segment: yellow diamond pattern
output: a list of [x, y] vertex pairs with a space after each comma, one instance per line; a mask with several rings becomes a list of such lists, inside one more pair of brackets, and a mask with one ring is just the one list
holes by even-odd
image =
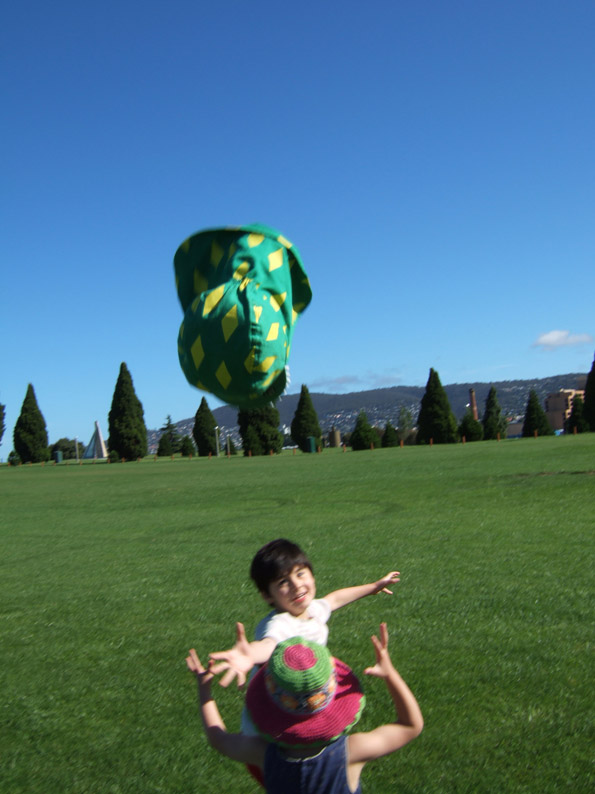
[[264, 235], [256, 233], [250, 233], [248, 236], [248, 245], [250, 248], [258, 246], [262, 243], [264, 239]]
[[237, 306], [235, 303], [222, 319], [222, 329], [225, 342], [227, 342], [230, 337], [236, 329], [238, 325]]
[[280, 306], [276, 299], [275, 295], [271, 295], [270, 300], [270, 304], [272, 309], [276, 312], [278, 312], [280, 308]]
[[205, 299], [203, 311], [203, 317], [208, 315], [217, 305], [221, 300], [223, 296], [225, 288], [224, 284], [218, 287], [210, 292]]
[[269, 265], [269, 273], [279, 268], [283, 265], [284, 261], [284, 249], [280, 248], [273, 252], [268, 255]]
[[195, 269], [194, 274], [194, 290], [197, 295], [199, 295], [208, 288], [208, 282], [204, 275], [197, 269]]
[[273, 296], [278, 304], [279, 307], [282, 306], [285, 301], [287, 296], [287, 292], [283, 292], [285, 293], [278, 293], [273, 295]]
[[239, 281], [241, 281], [244, 277], [248, 271], [250, 266], [248, 262], [242, 262], [238, 267], [233, 274], [233, 278]]
[[278, 338], [279, 330], [280, 323], [276, 322], [271, 324], [268, 334], [265, 341], [273, 341]]
[[243, 292], [246, 288], [248, 284], [253, 280], [247, 277], [242, 280], [242, 281], [239, 288], [240, 292]]
[[282, 370], [273, 370], [273, 371], [265, 380], [262, 385], [263, 390], [264, 389], [268, 388], [276, 377], [281, 371]]
[[255, 350], [253, 347], [252, 349], [247, 357], [244, 362], [245, 368], [250, 375], [253, 371], [254, 367], [255, 355]]
[[256, 371], [265, 373], [270, 369], [274, 362], [277, 356], [269, 356], [263, 360], [260, 364], [252, 368]]
[[222, 361], [215, 374], [217, 379], [223, 388], [223, 389], [227, 389], [231, 380], [231, 376], [226, 366], [224, 361]]
[[224, 255], [224, 251], [218, 244], [216, 240], [212, 240], [210, 260], [212, 266], [217, 267], [221, 261]]
[[200, 335], [196, 339], [192, 346], [190, 350], [195, 367], [198, 370], [204, 358], [204, 351]]
[[263, 306], [254, 306], [254, 311], [255, 319], [256, 323], [258, 323], [263, 310]]
[[288, 240], [282, 235], [277, 236], [277, 241], [286, 248], [288, 248], [288, 249], [292, 247], [292, 243]]

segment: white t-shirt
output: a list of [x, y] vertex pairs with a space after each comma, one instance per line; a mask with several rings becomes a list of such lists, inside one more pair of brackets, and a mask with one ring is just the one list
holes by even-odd
[[313, 599], [307, 610], [307, 620], [296, 617], [287, 612], [280, 613], [273, 611], [260, 621], [256, 628], [254, 637], [257, 641], [267, 638], [273, 639], [277, 643], [297, 636], [301, 636], [308, 640], [323, 645], [327, 645], [328, 635], [328, 628], [327, 623], [331, 614], [331, 607], [325, 599]]
[[[326, 646], [328, 638], [328, 628], [327, 623], [331, 614], [331, 607], [325, 599], [313, 599], [307, 610], [308, 618], [304, 620], [287, 613], [270, 612], [256, 627], [254, 639], [258, 641], [267, 638], [271, 638], [277, 643], [295, 637], [300, 636], [310, 641]], [[245, 706], [241, 718], [241, 733], [248, 735], [254, 735], [258, 733], [251, 720]], [[255, 666], [250, 673], [249, 680], [254, 676], [260, 666]]]

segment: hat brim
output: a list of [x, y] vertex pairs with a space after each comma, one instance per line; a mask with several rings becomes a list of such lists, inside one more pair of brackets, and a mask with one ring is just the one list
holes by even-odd
[[325, 709], [311, 715], [298, 715], [284, 711], [269, 697], [265, 684], [266, 665], [261, 668], [250, 683], [246, 697], [246, 706], [252, 720], [261, 736], [272, 743], [292, 747], [319, 745], [328, 744], [350, 730], [359, 720], [365, 704], [365, 698], [358, 679], [349, 667], [338, 659], [334, 658], [337, 686], [333, 700]]

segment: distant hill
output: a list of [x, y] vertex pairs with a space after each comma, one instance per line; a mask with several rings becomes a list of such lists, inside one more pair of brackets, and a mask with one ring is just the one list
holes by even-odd
[[[425, 387], [405, 386], [394, 387], [341, 394], [310, 393], [323, 433], [334, 427], [342, 432], [352, 431], [359, 411], [364, 410], [371, 424], [384, 427], [388, 420], [396, 427], [401, 406], [407, 407], [416, 420]], [[583, 373], [570, 373], [541, 379], [503, 381], [488, 383], [466, 383], [445, 385], [445, 390], [457, 420], [462, 419], [469, 401], [469, 389], [474, 388], [480, 419], [489, 390], [494, 385], [504, 416], [523, 417], [530, 389], [535, 390], [542, 404], [549, 393], [563, 389], [584, 388], [587, 375]], [[237, 427], [237, 407], [223, 406], [212, 411], [224, 435], [231, 434], [235, 441], [240, 442]], [[299, 394], [283, 396], [277, 403], [281, 426], [289, 427], [296, 410]], [[194, 422], [194, 417], [175, 422], [178, 432], [184, 435], [191, 435]], [[159, 430], [148, 430], [149, 451], [154, 451], [158, 445]], [[197, 397], [197, 409], [200, 402]]]

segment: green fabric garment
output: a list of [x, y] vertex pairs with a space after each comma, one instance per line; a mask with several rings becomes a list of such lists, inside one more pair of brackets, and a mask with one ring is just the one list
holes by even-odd
[[298, 250], [279, 232], [267, 226], [255, 225], [206, 230], [189, 237], [178, 249], [174, 258], [177, 291], [185, 316], [179, 332], [178, 345], [180, 363], [188, 382], [200, 389], [212, 393], [225, 402], [247, 408], [256, 408], [276, 399], [286, 387], [286, 368], [294, 326], [297, 318], [310, 302], [312, 293]]

